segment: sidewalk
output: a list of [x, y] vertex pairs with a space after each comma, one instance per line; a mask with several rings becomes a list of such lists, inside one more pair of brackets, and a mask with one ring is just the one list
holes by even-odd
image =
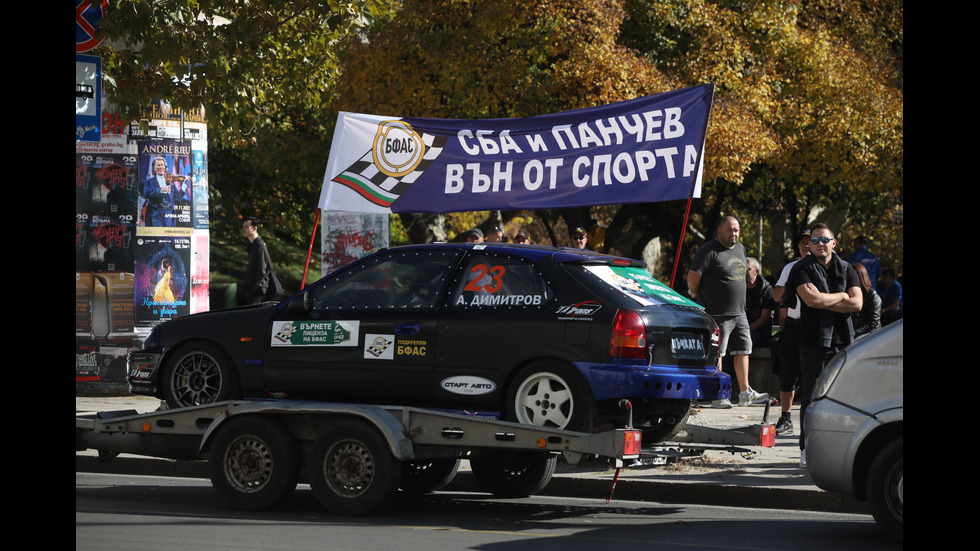
[[[777, 436], [775, 448], [751, 447], [746, 455], [708, 449], [699, 457], [681, 459], [672, 464], [659, 466], [630, 466], [622, 470], [613, 496], [614, 500], [641, 500], [719, 505], [861, 513], [868, 513], [867, 505], [847, 497], [823, 491], [814, 486], [805, 469], [799, 468], [799, 406], [793, 406], [793, 421], [798, 433], [793, 436]], [[76, 452], [76, 471], [197, 477], [208, 477], [204, 463], [121, 455], [109, 463], [100, 463], [95, 451]], [[557, 473], [540, 495], [606, 499], [612, 486], [613, 470], [593, 467], [578, 468], [561, 464]], [[691, 415], [688, 423], [719, 428], [741, 427], [761, 422], [764, 407], [735, 407], [725, 410], [703, 408]], [[155, 410], [161, 405], [159, 400], [138, 396], [119, 397], [76, 397], [76, 414], [131, 409], [141, 413]], [[472, 478], [465, 463], [459, 474], [446, 491], [482, 491]], [[770, 413], [770, 423], [776, 420], [780, 409], [773, 407]]]

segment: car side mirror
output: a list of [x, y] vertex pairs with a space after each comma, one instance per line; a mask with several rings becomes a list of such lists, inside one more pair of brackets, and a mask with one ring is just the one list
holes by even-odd
[[312, 302], [308, 292], [304, 290], [301, 294], [294, 296], [289, 302], [286, 307], [287, 312], [296, 314], [299, 313], [305, 313], [309, 311], [311, 303]]

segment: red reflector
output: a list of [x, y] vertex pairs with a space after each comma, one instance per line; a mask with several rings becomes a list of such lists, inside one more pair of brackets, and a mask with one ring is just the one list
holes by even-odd
[[619, 266], [628, 266], [632, 264], [629, 260], [619, 259], [614, 259], [612, 264]]
[[623, 457], [639, 456], [642, 446], [641, 442], [642, 436], [642, 431], [624, 431], [623, 450]]
[[760, 446], [769, 448], [774, 447], [775, 443], [775, 429], [774, 425], [761, 425]]

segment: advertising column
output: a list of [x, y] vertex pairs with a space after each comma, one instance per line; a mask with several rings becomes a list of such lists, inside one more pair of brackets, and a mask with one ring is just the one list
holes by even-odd
[[207, 138], [203, 111], [183, 112], [157, 102], [147, 115], [148, 131], [142, 132], [138, 123], [126, 126], [110, 108], [103, 110], [103, 131], [99, 142], [76, 141], [76, 383], [88, 384], [93, 389], [107, 392], [125, 390], [125, 354], [137, 346], [153, 326], [169, 319], [208, 309], [209, 267], [207, 181]]

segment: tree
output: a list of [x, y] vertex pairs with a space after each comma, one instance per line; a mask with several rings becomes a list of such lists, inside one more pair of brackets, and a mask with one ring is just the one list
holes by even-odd
[[[345, 59], [337, 104], [347, 110], [414, 116], [469, 118], [528, 116], [602, 104], [711, 81], [717, 85], [707, 144], [703, 200], [695, 202], [691, 228], [710, 236], [720, 215], [737, 213], [746, 219], [765, 218], [773, 253], [765, 255], [773, 267], [784, 263], [791, 250], [792, 234], [809, 222], [815, 212], [835, 205], [841, 219], [902, 200], [902, 2], [867, 3], [843, 0], [742, 2], [734, 1], [679, 0], [451, 1], [438, 2], [407, 1], [393, 19], [370, 29], [368, 40], [352, 44]], [[652, 237], [666, 237], [668, 254], [675, 251], [684, 209], [681, 205], [634, 205], [616, 210], [573, 209], [537, 214], [549, 231], [562, 224], [569, 230], [598, 215], [608, 226], [605, 243], [616, 253], [637, 257]]]
[[[256, 3], [231, 0], [121, 0], [112, 2], [100, 32], [107, 38], [95, 52], [103, 58], [106, 94], [128, 120], [140, 120], [142, 111], [150, 102], [164, 100], [179, 108], [204, 108], [209, 131], [211, 233], [218, 243], [239, 239], [242, 215], [259, 215], [274, 232], [272, 239], [282, 239], [306, 246], [327, 155], [335, 114], [329, 109], [339, 68], [338, 50], [344, 38], [358, 34], [373, 21], [390, 15], [392, 0], [353, 0], [342, 2], [310, 0], [265, 0]], [[270, 247], [274, 258], [281, 248]]]
[[[701, 205], [706, 228], [723, 213], [750, 213], [768, 220], [771, 248], [764, 264], [773, 272], [792, 254], [794, 237], [818, 214], [839, 221], [838, 229], [868, 213], [901, 206], [903, 182], [902, 2], [895, 0], [871, 3], [849, 0], [773, 1], [750, 3], [722, 0], [627, 0], [632, 17], [623, 28], [623, 42], [644, 53], [656, 66], [685, 81], [714, 81], [718, 87], [716, 113], [708, 134], [705, 202]], [[748, 139], [756, 142], [748, 148], [758, 153], [748, 158], [725, 153], [740, 149], [737, 142]]]
[[214, 141], [220, 145], [248, 143], [260, 130], [287, 130], [298, 122], [292, 118], [297, 112], [315, 111], [329, 105], [338, 68], [337, 48], [339, 41], [362, 30], [372, 18], [386, 15], [389, 3], [382, 0], [355, 0], [343, 3], [312, 0], [265, 0], [261, 2], [240, 2], [236, 0], [122, 0], [113, 2], [101, 30], [107, 39], [97, 52], [103, 57], [106, 90], [112, 101], [134, 120], [139, 120], [141, 109], [154, 101], [166, 100], [178, 107], [190, 109], [205, 106]]
[[[677, 88], [681, 84], [617, 43], [613, 30], [627, 17], [620, 2], [608, 0], [564, 1], [485, 0], [436, 2], [408, 0], [392, 20], [372, 27], [365, 40], [350, 43], [335, 105], [341, 110], [413, 116], [474, 119], [524, 117], [615, 102]], [[589, 220], [589, 211], [577, 209], [553, 213], [508, 213], [509, 219], [535, 220], [534, 241], [568, 245], [568, 232]], [[453, 214], [442, 217], [411, 216], [405, 227], [420, 225], [420, 220], [454, 226], [454, 220], [468, 215]], [[485, 213], [475, 225], [490, 225], [495, 213]], [[563, 235], [554, 231], [561, 216], [565, 222]]]

